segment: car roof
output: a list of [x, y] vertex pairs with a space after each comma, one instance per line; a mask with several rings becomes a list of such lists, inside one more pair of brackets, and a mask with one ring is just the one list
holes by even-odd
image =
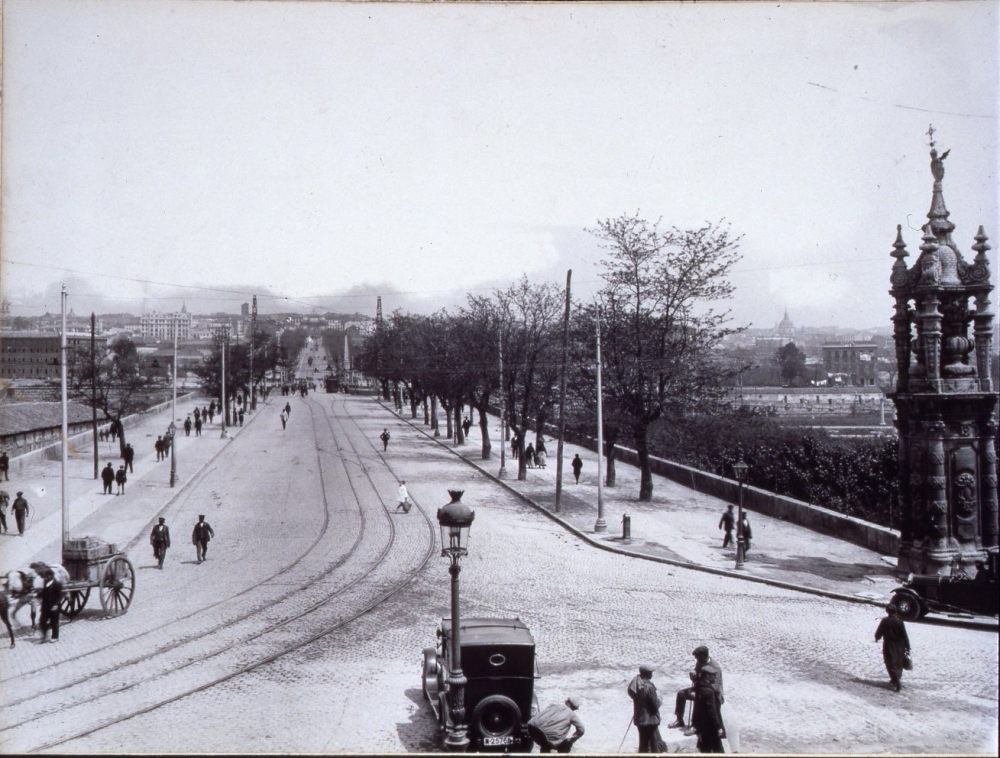
[[[493, 644], [515, 644], [534, 645], [535, 641], [530, 631], [524, 623], [518, 618], [480, 617], [460, 618], [461, 642], [462, 646], [488, 643]], [[451, 618], [443, 618], [442, 623], [442, 628], [447, 636], [451, 637]]]

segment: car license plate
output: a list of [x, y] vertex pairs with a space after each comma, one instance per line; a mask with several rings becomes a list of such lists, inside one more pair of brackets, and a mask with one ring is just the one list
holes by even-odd
[[515, 745], [516, 738], [512, 735], [497, 737], [483, 737], [483, 747], [498, 746]]

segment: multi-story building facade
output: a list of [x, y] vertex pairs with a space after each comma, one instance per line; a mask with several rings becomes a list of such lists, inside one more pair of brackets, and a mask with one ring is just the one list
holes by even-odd
[[[59, 334], [32, 332], [5, 332], [0, 339], [0, 378], [9, 379], [59, 379], [61, 375], [60, 364], [61, 339]], [[91, 346], [91, 336], [87, 334], [67, 334], [67, 346], [70, 351], [82, 350], [89, 351]], [[98, 354], [103, 356], [107, 348], [107, 337], [95, 337], [95, 348]]]
[[835, 380], [839, 377], [845, 385], [856, 386], [872, 386], [878, 383], [878, 348], [874, 342], [825, 343], [823, 349], [824, 367], [828, 376]]
[[143, 315], [140, 320], [140, 333], [142, 337], [156, 340], [173, 339], [175, 326], [176, 325], [178, 339], [188, 339], [191, 333], [192, 321], [191, 315], [183, 307], [179, 313], [162, 313], [154, 311]]

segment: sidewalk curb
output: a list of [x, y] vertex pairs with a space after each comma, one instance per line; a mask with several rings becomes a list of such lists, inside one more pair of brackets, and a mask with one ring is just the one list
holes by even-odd
[[[487, 476], [519, 499], [592, 546], [609, 552], [659, 563], [775, 587], [857, 604], [884, 607], [885, 601], [849, 595], [741, 573], [731, 570], [719, 569], [685, 561], [649, 555], [602, 543], [567, 522], [514, 488], [505, 481], [488, 472], [458, 452], [441, 437], [436, 438], [429, 432], [378, 400], [379, 404], [386, 410], [450, 452], [465, 463]], [[926, 617], [920, 622], [936, 625], [956, 626], [979, 631], [1000, 631], [1000, 625], [992, 625]]]
[[[153, 515], [139, 532], [126, 544], [124, 549], [126, 553], [138, 545], [144, 535], [148, 533], [156, 523], [159, 517], [163, 516], [179, 497], [191, 486], [201, 479], [211, 464], [227, 449], [228, 444], [220, 447], [198, 470], [193, 473]], [[259, 403], [258, 409], [245, 425], [247, 427], [260, 415], [260, 407], [266, 403]], [[234, 441], [239, 432], [230, 435], [226, 443]], [[228, 426], [227, 433], [234, 427]], [[238, 429], [242, 430], [244, 426], [239, 426]]]

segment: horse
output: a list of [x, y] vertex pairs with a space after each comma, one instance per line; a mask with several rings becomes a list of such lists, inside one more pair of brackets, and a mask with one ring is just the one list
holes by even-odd
[[5, 587], [0, 590], [0, 619], [6, 627], [10, 638], [10, 648], [15, 647], [15, 639], [12, 627], [9, 618], [9, 603], [8, 594]]
[[6, 593], [14, 603], [10, 615], [16, 622], [16, 614], [23, 606], [28, 605], [30, 609], [31, 628], [35, 631], [37, 613], [40, 606], [39, 592], [44, 582], [43, 576], [46, 570], [52, 570], [55, 577], [64, 586], [70, 579], [68, 572], [62, 565], [39, 562], [33, 562], [29, 568], [9, 571], [6, 577]]

